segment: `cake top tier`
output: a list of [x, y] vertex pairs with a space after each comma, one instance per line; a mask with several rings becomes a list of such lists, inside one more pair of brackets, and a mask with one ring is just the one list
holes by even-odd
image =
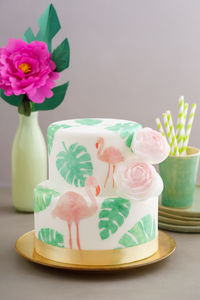
[[125, 160], [132, 152], [131, 145], [134, 135], [138, 129], [142, 127], [141, 125], [135, 122], [115, 119], [75, 119], [71, 120], [60, 121], [52, 124], [48, 127], [48, 142], [49, 164], [49, 178], [51, 186], [60, 191], [63, 190], [84, 187], [87, 176], [95, 176], [99, 183], [103, 188], [104, 192], [108, 193], [113, 192], [112, 180], [112, 176], [106, 177], [108, 170], [114, 172], [117, 164], [121, 161]]

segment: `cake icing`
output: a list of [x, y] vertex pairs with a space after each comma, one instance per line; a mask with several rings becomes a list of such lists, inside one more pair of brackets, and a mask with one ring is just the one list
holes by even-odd
[[[131, 261], [150, 256], [158, 250], [158, 196], [162, 189], [162, 180], [143, 155], [142, 162], [134, 149], [134, 137], [138, 135], [141, 139], [144, 130], [140, 124], [129, 121], [109, 119], [77, 119], [52, 123], [48, 129], [49, 180], [42, 183], [35, 188], [35, 221], [36, 251], [43, 255], [40, 250], [44, 244], [52, 246], [57, 249], [62, 248], [71, 250], [88, 251], [102, 251], [113, 250], [115, 254], [122, 249], [132, 248]], [[167, 155], [167, 147], [163, 157]]]

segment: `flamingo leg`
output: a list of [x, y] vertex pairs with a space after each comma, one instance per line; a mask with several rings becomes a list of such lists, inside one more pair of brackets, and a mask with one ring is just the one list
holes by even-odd
[[69, 244], [71, 250], [72, 248], [72, 242], [71, 229], [71, 224], [68, 223], [69, 237]]
[[114, 163], [113, 165], [113, 182], [112, 186], [114, 189], [114, 175], [115, 169], [116, 167]]
[[79, 231], [79, 225], [80, 224], [76, 223], [77, 237], [77, 245], [79, 250], [81, 250], [80, 242]]
[[110, 174], [110, 164], [108, 164], [108, 171], [107, 176], [105, 181], [104, 188], [105, 188]]

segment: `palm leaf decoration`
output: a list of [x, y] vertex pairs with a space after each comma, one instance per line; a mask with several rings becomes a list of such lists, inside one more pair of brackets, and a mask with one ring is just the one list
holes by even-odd
[[59, 193], [53, 190], [45, 188], [41, 186], [37, 186], [34, 191], [34, 212], [36, 213], [42, 211], [47, 208], [50, 204], [53, 196], [55, 197], [59, 195]]
[[99, 124], [103, 121], [99, 119], [86, 118], [84, 119], [80, 119], [76, 120], [76, 123], [83, 125], [92, 126]]
[[121, 138], [124, 139], [125, 139], [126, 146], [130, 148], [135, 132], [140, 128], [141, 128], [141, 125], [137, 123], [134, 124], [133, 122], [128, 122], [126, 123], [118, 123], [112, 126], [109, 126], [104, 129], [106, 129], [112, 131], [116, 133], [119, 133]]
[[128, 217], [131, 205], [130, 201], [126, 199], [118, 197], [119, 198], [108, 198], [103, 201], [100, 214], [99, 215], [100, 220], [98, 226], [100, 230], [100, 236], [102, 240], [104, 240], [110, 237], [110, 234], [114, 234], [118, 229], [119, 227], [123, 225], [125, 218], [127, 218]]
[[59, 129], [63, 128], [67, 128], [72, 127], [66, 124], [53, 124], [49, 126], [47, 131], [48, 147], [48, 154], [50, 155], [53, 144], [55, 134]]
[[56, 247], [64, 248], [64, 239], [63, 235], [56, 231], [52, 229], [48, 228], [43, 228], [39, 231], [38, 235], [38, 239], [43, 242], [53, 246], [58, 246]]
[[56, 165], [57, 169], [63, 178], [64, 178], [67, 183], [75, 185], [77, 187], [81, 186], [81, 187], [85, 186], [85, 181], [88, 176], [92, 176], [93, 172], [93, 167], [90, 154], [88, 153], [86, 148], [84, 146], [77, 143], [71, 144], [68, 149], [64, 143], [65, 142], [62, 142], [64, 149], [64, 151], [59, 152], [57, 156]]
[[154, 239], [156, 234], [156, 231], [155, 218], [151, 216], [153, 215], [147, 214], [129, 230], [128, 231], [128, 232], [123, 235], [119, 241], [119, 244], [125, 247], [131, 247], [140, 245], [150, 241]]

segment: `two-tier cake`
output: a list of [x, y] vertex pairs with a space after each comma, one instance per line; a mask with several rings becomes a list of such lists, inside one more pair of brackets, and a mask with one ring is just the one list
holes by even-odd
[[150, 256], [158, 250], [158, 196], [162, 189], [162, 181], [151, 164], [159, 162], [167, 157], [169, 151], [167, 142], [160, 134], [148, 128], [143, 129], [140, 124], [129, 121], [110, 119], [74, 119], [51, 124], [48, 128], [49, 180], [40, 184], [35, 188], [34, 197], [35, 241], [35, 251], [39, 254], [50, 259], [62, 262], [74, 264], [112, 265], [134, 261]]

